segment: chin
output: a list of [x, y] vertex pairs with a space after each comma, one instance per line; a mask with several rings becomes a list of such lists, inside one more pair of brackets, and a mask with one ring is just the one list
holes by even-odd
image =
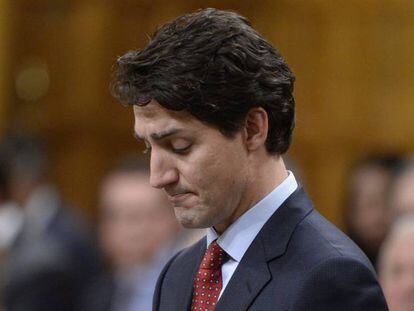
[[180, 223], [182, 227], [189, 229], [198, 229], [201, 228], [192, 222], [183, 220], [179, 220]]
[[186, 228], [193, 229], [200, 229], [210, 227], [209, 225], [199, 221], [196, 219], [184, 217], [179, 217], [181, 218], [177, 218], [177, 219], [182, 226]]
[[190, 211], [185, 209], [186, 208], [175, 208], [175, 214], [176, 218], [181, 225], [186, 228], [193, 229], [198, 229], [207, 228], [211, 226], [209, 223], [197, 215], [195, 215], [194, 211]]

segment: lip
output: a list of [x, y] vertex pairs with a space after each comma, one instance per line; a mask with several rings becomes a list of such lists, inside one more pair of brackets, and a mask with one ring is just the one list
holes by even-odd
[[181, 193], [170, 195], [168, 195], [169, 201], [175, 204], [182, 202], [189, 198], [189, 197], [193, 195], [193, 193], [189, 192], [185, 192], [187, 193]]

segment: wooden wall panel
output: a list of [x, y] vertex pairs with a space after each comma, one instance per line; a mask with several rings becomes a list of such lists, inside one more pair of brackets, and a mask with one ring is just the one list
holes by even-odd
[[414, 2], [406, 0], [337, 0], [257, 0], [194, 1], [186, 0], [168, 1], [164, 0], [88, 1], [23, 0], [14, 2], [10, 7], [14, 17], [8, 28], [13, 39], [12, 58], [9, 68], [0, 73], [2, 78], [27, 66], [40, 63], [51, 78], [48, 92], [42, 97], [29, 103], [15, 94], [11, 95], [10, 123], [43, 134], [49, 143], [53, 160], [55, 177], [67, 197], [89, 213], [94, 211], [96, 186], [104, 170], [122, 154], [139, 151], [143, 148], [132, 139], [132, 111], [117, 104], [110, 96], [108, 90], [112, 66], [116, 58], [129, 50], [143, 47], [156, 26], [181, 14], [195, 9], [209, 6], [235, 10], [248, 17], [259, 31], [279, 48], [296, 74], [297, 126], [292, 149], [289, 154], [300, 167], [304, 183], [321, 212], [338, 224], [342, 224], [341, 201], [347, 169], [354, 160], [373, 151], [398, 150], [414, 152], [414, 133], [411, 129], [414, 93], [412, 87], [414, 80]]
[[8, 0], [0, 0], [0, 135], [6, 128], [7, 124], [7, 120], [9, 96], [9, 85], [10, 85], [7, 73], [11, 72], [9, 68], [10, 48], [11, 43], [10, 40], [10, 35], [11, 31], [10, 26], [10, 8]]

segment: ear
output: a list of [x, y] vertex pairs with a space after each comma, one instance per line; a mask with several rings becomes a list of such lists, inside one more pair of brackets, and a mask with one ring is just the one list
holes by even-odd
[[245, 140], [246, 146], [249, 151], [254, 151], [265, 145], [268, 133], [268, 116], [266, 111], [261, 107], [253, 107], [248, 113], [246, 117], [245, 126]]

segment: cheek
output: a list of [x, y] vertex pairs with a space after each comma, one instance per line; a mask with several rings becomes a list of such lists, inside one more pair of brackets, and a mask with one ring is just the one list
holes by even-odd
[[233, 188], [244, 179], [244, 162], [242, 150], [237, 151], [238, 149], [233, 146], [229, 146], [217, 147], [215, 144], [214, 148], [204, 149], [200, 149], [195, 153], [186, 161], [183, 160], [180, 164], [179, 170], [181, 174], [180, 179], [181, 186], [186, 186], [200, 194], [206, 192], [210, 195], [220, 196], [225, 195], [227, 191]]
[[206, 190], [210, 192], [214, 192], [225, 193], [227, 188], [232, 186], [234, 183], [234, 179], [235, 175], [230, 164], [222, 159], [218, 157], [213, 157], [212, 157], [203, 162], [199, 167], [201, 168], [195, 172], [191, 177], [196, 184], [202, 189]]
[[191, 190], [195, 191], [199, 191], [202, 189], [207, 188], [214, 185], [214, 181], [218, 175], [218, 165], [220, 161], [214, 153], [204, 150], [200, 150], [192, 154], [191, 158], [182, 161], [179, 165], [178, 169], [180, 173], [180, 182], [182, 186], [190, 187]]
[[220, 206], [224, 209], [224, 205], [228, 205], [233, 206], [240, 196], [243, 183], [243, 177], [239, 169], [235, 168], [230, 164], [226, 166], [221, 164], [210, 168], [210, 172], [206, 176], [199, 180], [201, 186], [204, 191], [204, 200], [215, 206]]

